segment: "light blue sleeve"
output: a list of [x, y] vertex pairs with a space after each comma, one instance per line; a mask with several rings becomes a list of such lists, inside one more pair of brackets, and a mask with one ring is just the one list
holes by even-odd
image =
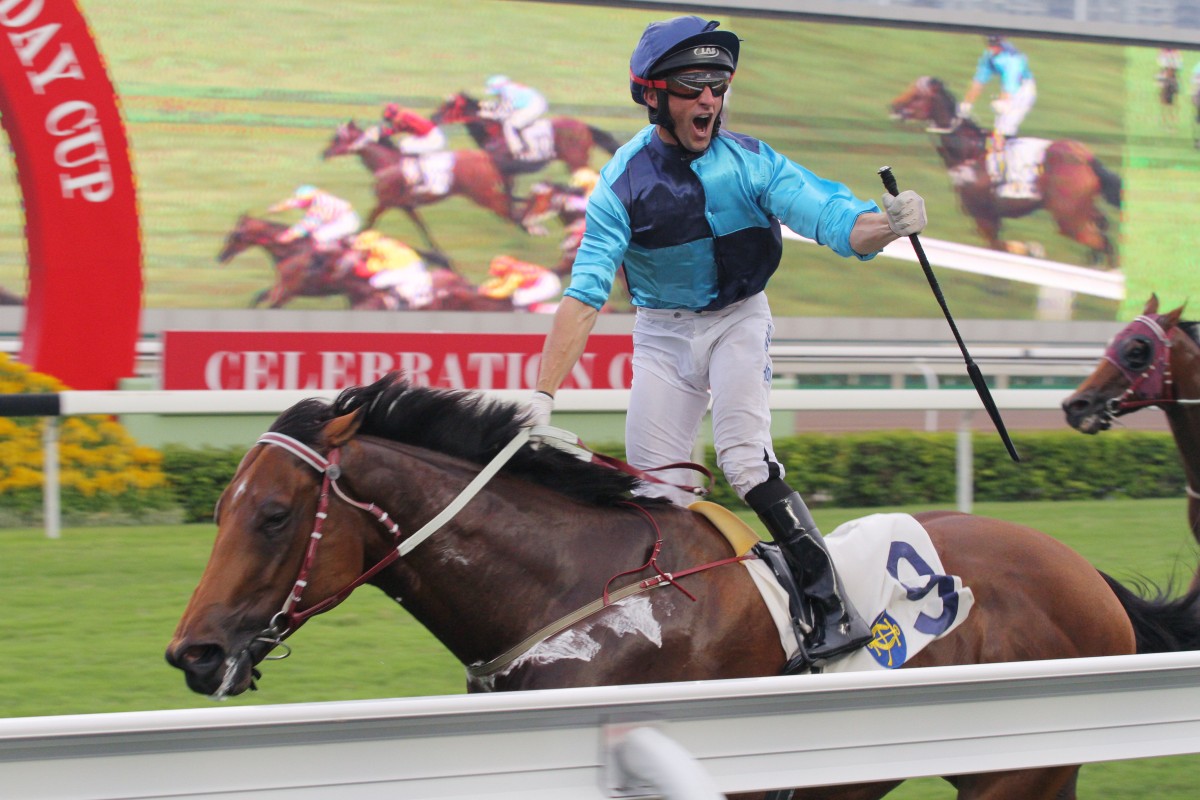
[[763, 207], [793, 231], [833, 250], [842, 256], [870, 260], [876, 253], [859, 254], [850, 246], [850, 235], [859, 216], [864, 213], [878, 212], [879, 208], [874, 202], [857, 199], [844, 184], [822, 178], [804, 167], [777, 153], [764, 143], [760, 149], [760, 163], [764, 172]]
[[603, 180], [598, 183], [589, 200], [586, 216], [585, 231], [572, 268], [571, 286], [563, 293], [599, 310], [608, 300], [617, 269], [621, 264], [631, 239], [629, 218], [626, 210], [608, 184]]
[[978, 61], [974, 77], [974, 81], [982, 84], [988, 82], [993, 76], [995, 72], [989, 53], [985, 52]]

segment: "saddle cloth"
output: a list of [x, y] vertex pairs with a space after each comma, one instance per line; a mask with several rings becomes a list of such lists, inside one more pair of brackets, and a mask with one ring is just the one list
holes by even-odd
[[432, 197], [442, 197], [449, 194], [452, 184], [455, 159], [452, 151], [441, 151], [432, 153], [413, 156], [406, 156], [401, 159], [401, 169], [405, 180], [416, 194]]
[[[863, 618], [872, 621], [873, 640], [861, 649], [831, 660], [822, 669], [825, 673], [899, 668], [931, 642], [953, 630], [966, 619], [974, 602], [973, 593], [957, 576], [947, 576], [925, 528], [908, 514], [874, 514], [845, 523], [824, 538], [849, 598]], [[788, 597], [762, 560], [742, 561], [755, 582], [778, 629], [782, 644], [789, 660], [798, 650], [788, 608]]]
[[1000, 196], [1017, 196], [1038, 197], [1037, 180], [1042, 168], [1046, 150], [1052, 142], [1048, 139], [1025, 137], [1008, 139], [1005, 143], [1004, 152], [1000, 157], [990, 157], [986, 159], [988, 172], [993, 184], [997, 185]]

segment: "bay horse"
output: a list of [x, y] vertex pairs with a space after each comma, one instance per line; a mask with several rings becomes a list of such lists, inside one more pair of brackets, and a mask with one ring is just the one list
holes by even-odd
[[[393, 372], [373, 384], [344, 390], [333, 402], [309, 398], [283, 412], [243, 459], [215, 507], [217, 534], [211, 556], [165, 654], [169, 663], [183, 671], [191, 690], [213, 696], [235, 695], [255, 686], [258, 663], [306, 620], [331, 608], [365, 582], [385, 591], [433, 633], [467, 667], [471, 692], [663, 682], [778, 675], [786, 660], [779, 633], [747, 570], [737, 565], [733, 549], [707, 518], [665, 501], [631, 495], [639, 478], [550, 446], [530, 444], [522, 409], [474, 393], [412, 386]], [[1200, 594], [1146, 600], [1092, 567], [1082, 556], [1044, 533], [1013, 523], [942, 510], [919, 515], [950, 575], [958, 575], [974, 593], [975, 606], [958, 627], [910, 660], [913, 667], [1190, 650], [1200, 648]], [[1077, 765], [949, 777], [961, 800], [1073, 798]], [[867, 800], [884, 796], [899, 781], [801, 792], [796, 796]]]
[[1059, 233], [1086, 246], [1093, 263], [1116, 268], [1117, 256], [1108, 232], [1109, 222], [1096, 203], [1099, 196], [1118, 209], [1121, 204], [1121, 178], [1106, 168], [1084, 144], [1074, 140], [1054, 140], [1046, 147], [1037, 179], [1038, 196], [1022, 198], [998, 196], [987, 169], [987, 144], [991, 132], [980, 128], [973, 120], [957, 116], [957, 100], [940, 79], [924, 75], [889, 103], [892, 118], [904, 121], [914, 120], [929, 122], [928, 131], [936, 136], [935, 147], [948, 171], [964, 212], [973, 218], [979, 233], [990, 248], [1021, 254], [1029, 253], [1029, 244], [1000, 239], [1001, 220], [1026, 216], [1044, 207], [1056, 222]]
[[500, 122], [480, 116], [480, 102], [464, 91], [451, 95], [430, 117], [435, 124], [463, 124], [471, 137], [495, 162], [500, 171], [507, 175], [523, 174], [539, 171], [555, 160], [562, 161], [570, 172], [589, 166], [591, 149], [598, 148], [611, 155], [619, 148], [620, 142], [610, 133], [572, 117], [558, 116], [543, 119], [552, 131], [553, 153], [549, 158], [541, 160], [522, 160], [513, 158], [506, 143]]
[[243, 214], [229, 233], [216, 259], [223, 264], [250, 248], [261, 247], [273, 258], [276, 279], [272, 286], [257, 293], [250, 303], [252, 309], [265, 304], [268, 308], [280, 308], [297, 297], [317, 297], [346, 296], [351, 309], [381, 309], [389, 307], [384, 294], [342, 264], [345, 249], [323, 252], [317, 251], [308, 237], [286, 242], [279, 242], [277, 237], [291, 226], [284, 223], [257, 218]]
[[[513, 206], [509, 183], [486, 154], [475, 150], [457, 150], [418, 156], [404, 154], [388, 140], [372, 141], [353, 120], [339, 125], [322, 155], [324, 160], [345, 155], [357, 155], [375, 179], [374, 190], [376, 204], [366, 219], [364, 228], [373, 228], [379, 217], [390, 208], [402, 209], [416, 226], [429, 247], [440, 251], [417, 208], [460, 195], [510, 222], [520, 219]], [[434, 171], [435, 184], [428, 181], [428, 171]]]
[[[1187, 485], [1189, 527], [1194, 538], [1200, 543], [1200, 342], [1200, 324], [1181, 321], [1183, 306], [1166, 313], [1158, 313], [1158, 296], [1152, 295], [1144, 307], [1143, 313], [1114, 336], [1096, 368], [1062, 404], [1068, 425], [1086, 434], [1096, 434], [1110, 428], [1117, 417], [1150, 406], [1157, 406], [1165, 414], [1183, 464]], [[1190, 584], [1193, 588], [1200, 587], [1199, 569]]]

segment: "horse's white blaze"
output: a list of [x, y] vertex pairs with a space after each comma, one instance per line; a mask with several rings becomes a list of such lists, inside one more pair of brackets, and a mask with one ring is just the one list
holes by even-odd
[[244, 477], [238, 485], [233, 496], [232, 501], [235, 502], [246, 492], [248, 484], [247, 480]]

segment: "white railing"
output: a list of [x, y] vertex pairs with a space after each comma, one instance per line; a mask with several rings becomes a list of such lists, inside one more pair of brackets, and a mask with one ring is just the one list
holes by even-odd
[[[723, 793], [980, 772], [1200, 753], [1200, 654], [1185, 653], [668, 684], [234, 708], [218, 708], [0, 720], [0, 783], [4, 796], [29, 800], [250, 797], [301, 800], [400, 798], [582, 800], [616, 797], [683, 797], [663, 791], [670, 778], [690, 770]], [[654, 764], [636, 755], [645, 746], [670, 763]]]
[[[0, 416], [41, 416], [157, 414], [168, 415], [278, 413], [307, 397], [336, 398], [335, 390], [241, 391], [153, 390], [149, 391], [68, 391], [50, 395], [0, 395]], [[975, 413], [983, 410], [975, 390], [829, 390], [772, 390], [771, 409], [797, 411], [916, 410], [961, 412], [956, 445], [956, 505], [960, 511], [969, 512], [973, 504], [973, 461], [972, 420]], [[44, 514], [47, 537], [58, 538], [61, 529], [57, 426], [51, 418], [43, 433], [44, 483]], [[557, 412], [624, 412], [628, 406], [629, 390], [561, 390], [556, 397]], [[1060, 390], [997, 390], [991, 393], [1002, 414], [1006, 410], [1057, 410], [1066, 394]], [[486, 393], [499, 400], [525, 402], [528, 391], [505, 390]]]

